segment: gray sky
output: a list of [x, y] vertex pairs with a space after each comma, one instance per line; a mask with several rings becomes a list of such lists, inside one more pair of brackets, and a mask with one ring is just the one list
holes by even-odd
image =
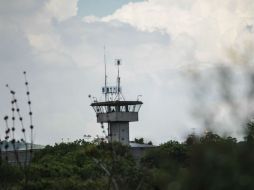
[[[27, 70], [30, 85], [35, 124], [35, 142], [41, 144], [60, 142], [62, 138], [73, 140], [80, 138], [85, 134], [101, 134], [100, 125], [96, 123], [95, 114], [90, 106], [88, 93], [101, 98], [100, 89], [103, 84], [103, 46], [106, 45], [110, 81], [114, 84], [116, 71], [113, 60], [120, 57], [124, 62], [121, 68], [123, 89], [126, 99], [135, 99], [141, 93], [144, 104], [140, 111], [140, 122], [130, 124], [130, 138], [144, 137], [158, 144], [170, 139], [182, 140], [186, 134], [191, 132], [193, 127], [200, 128], [191, 117], [191, 110], [193, 101], [189, 91], [189, 82], [188, 74], [193, 71], [206, 72], [217, 63], [236, 64], [242, 61], [247, 49], [254, 48], [254, 31], [253, 27], [254, 9], [254, 2], [250, 0], [226, 0], [222, 2], [218, 0], [154, 0], [144, 1], [88, 0], [46, 0], [42, 1], [28, 0], [21, 1], [9, 0], [0, 2], [0, 116], [10, 113], [10, 97], [5, 87], [6, 82], [16, 90], [19, 101], [25, 100], [25, 89], [23, 83], [22, 71]], [[26, 104], [21, 104], [24, 116], [27, 111]], [[3, 121], [0, 134], [3, 138]], [[249, 58], [253, 62], [253, 55]]]

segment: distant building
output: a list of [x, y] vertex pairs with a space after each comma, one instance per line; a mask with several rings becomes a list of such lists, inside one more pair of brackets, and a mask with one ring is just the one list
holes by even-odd
[[28, 143], [26, 144], [22, 142], [17, 143], [13, 144], [10, 142], [3, 141], [0, 148], [1, 152], [0, 153], [2, 159], [7, 161], [8, 163], [15, 164], [20, 163], [24, 166], [25, 162], [29, 163], [31, 159], [31, 153], [35, 152], [44, 148], [44, 146], [35, 144]]

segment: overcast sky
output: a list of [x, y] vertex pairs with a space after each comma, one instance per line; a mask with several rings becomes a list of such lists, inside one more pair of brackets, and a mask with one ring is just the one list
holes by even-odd
[[[109, 66], [109, 79], [111, 83], [115, 83], [116, 68], [114, 66], [114, 59], [118, 58], [122, 59], [121, 73], [124, 97], [129, 100], [135, 100], [141, 93], [144, 104], [140, 111], [140, 122], [130, 124], [130, 138], [141, 137], [151, 140], [158, 144], [170, 139], [183, 140], [186, 134], [192, 132], [192, 128], [200, 129], [191, 115], [193, 100], [189, 91], [190, 82], [187, 75], [191, 71], [207, 72], [210, 68], [217, 64], [239, 64], [247, 52], [254, 49], [254, 0], [148, 0], [144, 1], [112, 0], [10, 0], [1, 0], [0, 5], [0, 116], [10, 114], [10, 96], [4, 85], [8, 83], [17, 92], [17, 96], [20, 101], [22, 114], [26, 116], [27, 108], [25, 103], [25, 91], [22, 72], [26, 69], [30, 84], [35, 126], [35, 143], [42, 144], [61, 142], [62, 138], [72, 140], [83, 138], [83, 134], [101, 135], [100, 124], [96, 124], [96, 116], [90, 105], [88, 94], [101, 98], [101, 88], [103, 84], [103, 46], [106, 45], [107, 62]], [[1, 122], [1, 138], [3, 138], [4, 121]], [[248, 60], [253, 61], [253, 50]]]

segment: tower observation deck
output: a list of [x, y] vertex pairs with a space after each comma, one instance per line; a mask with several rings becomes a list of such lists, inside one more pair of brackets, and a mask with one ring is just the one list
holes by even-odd
[[108, 133], [107, 137], [109, 142], [119, 142], [128, 146], [129, 142], [129, 122], [133, 122], [138, 121], [138, 114], [142, 104], [143, 104], [140, 100], [132, 101], [126, 101], [123, 97], [121, 88], [120, 84], [119, 67], [121, 63], [120, 60], [117, 60], [118, 73], [117, 80], [117, 86], [107, 86], [106, 63], [105, 66], [105, 85], [102, 89], [102, 93], [106, 96], [104, 101], [100, 101], [94, 100], [91, 104], [96, 114], [97, 119], [97, 123], [102, 123], [100, 124], [107, 123], [108, 125]]

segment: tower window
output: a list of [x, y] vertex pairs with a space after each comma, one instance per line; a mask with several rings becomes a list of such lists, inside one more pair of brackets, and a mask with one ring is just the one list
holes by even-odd
[[121, 138], [122, 141], [124, 141], [124, 138]]

